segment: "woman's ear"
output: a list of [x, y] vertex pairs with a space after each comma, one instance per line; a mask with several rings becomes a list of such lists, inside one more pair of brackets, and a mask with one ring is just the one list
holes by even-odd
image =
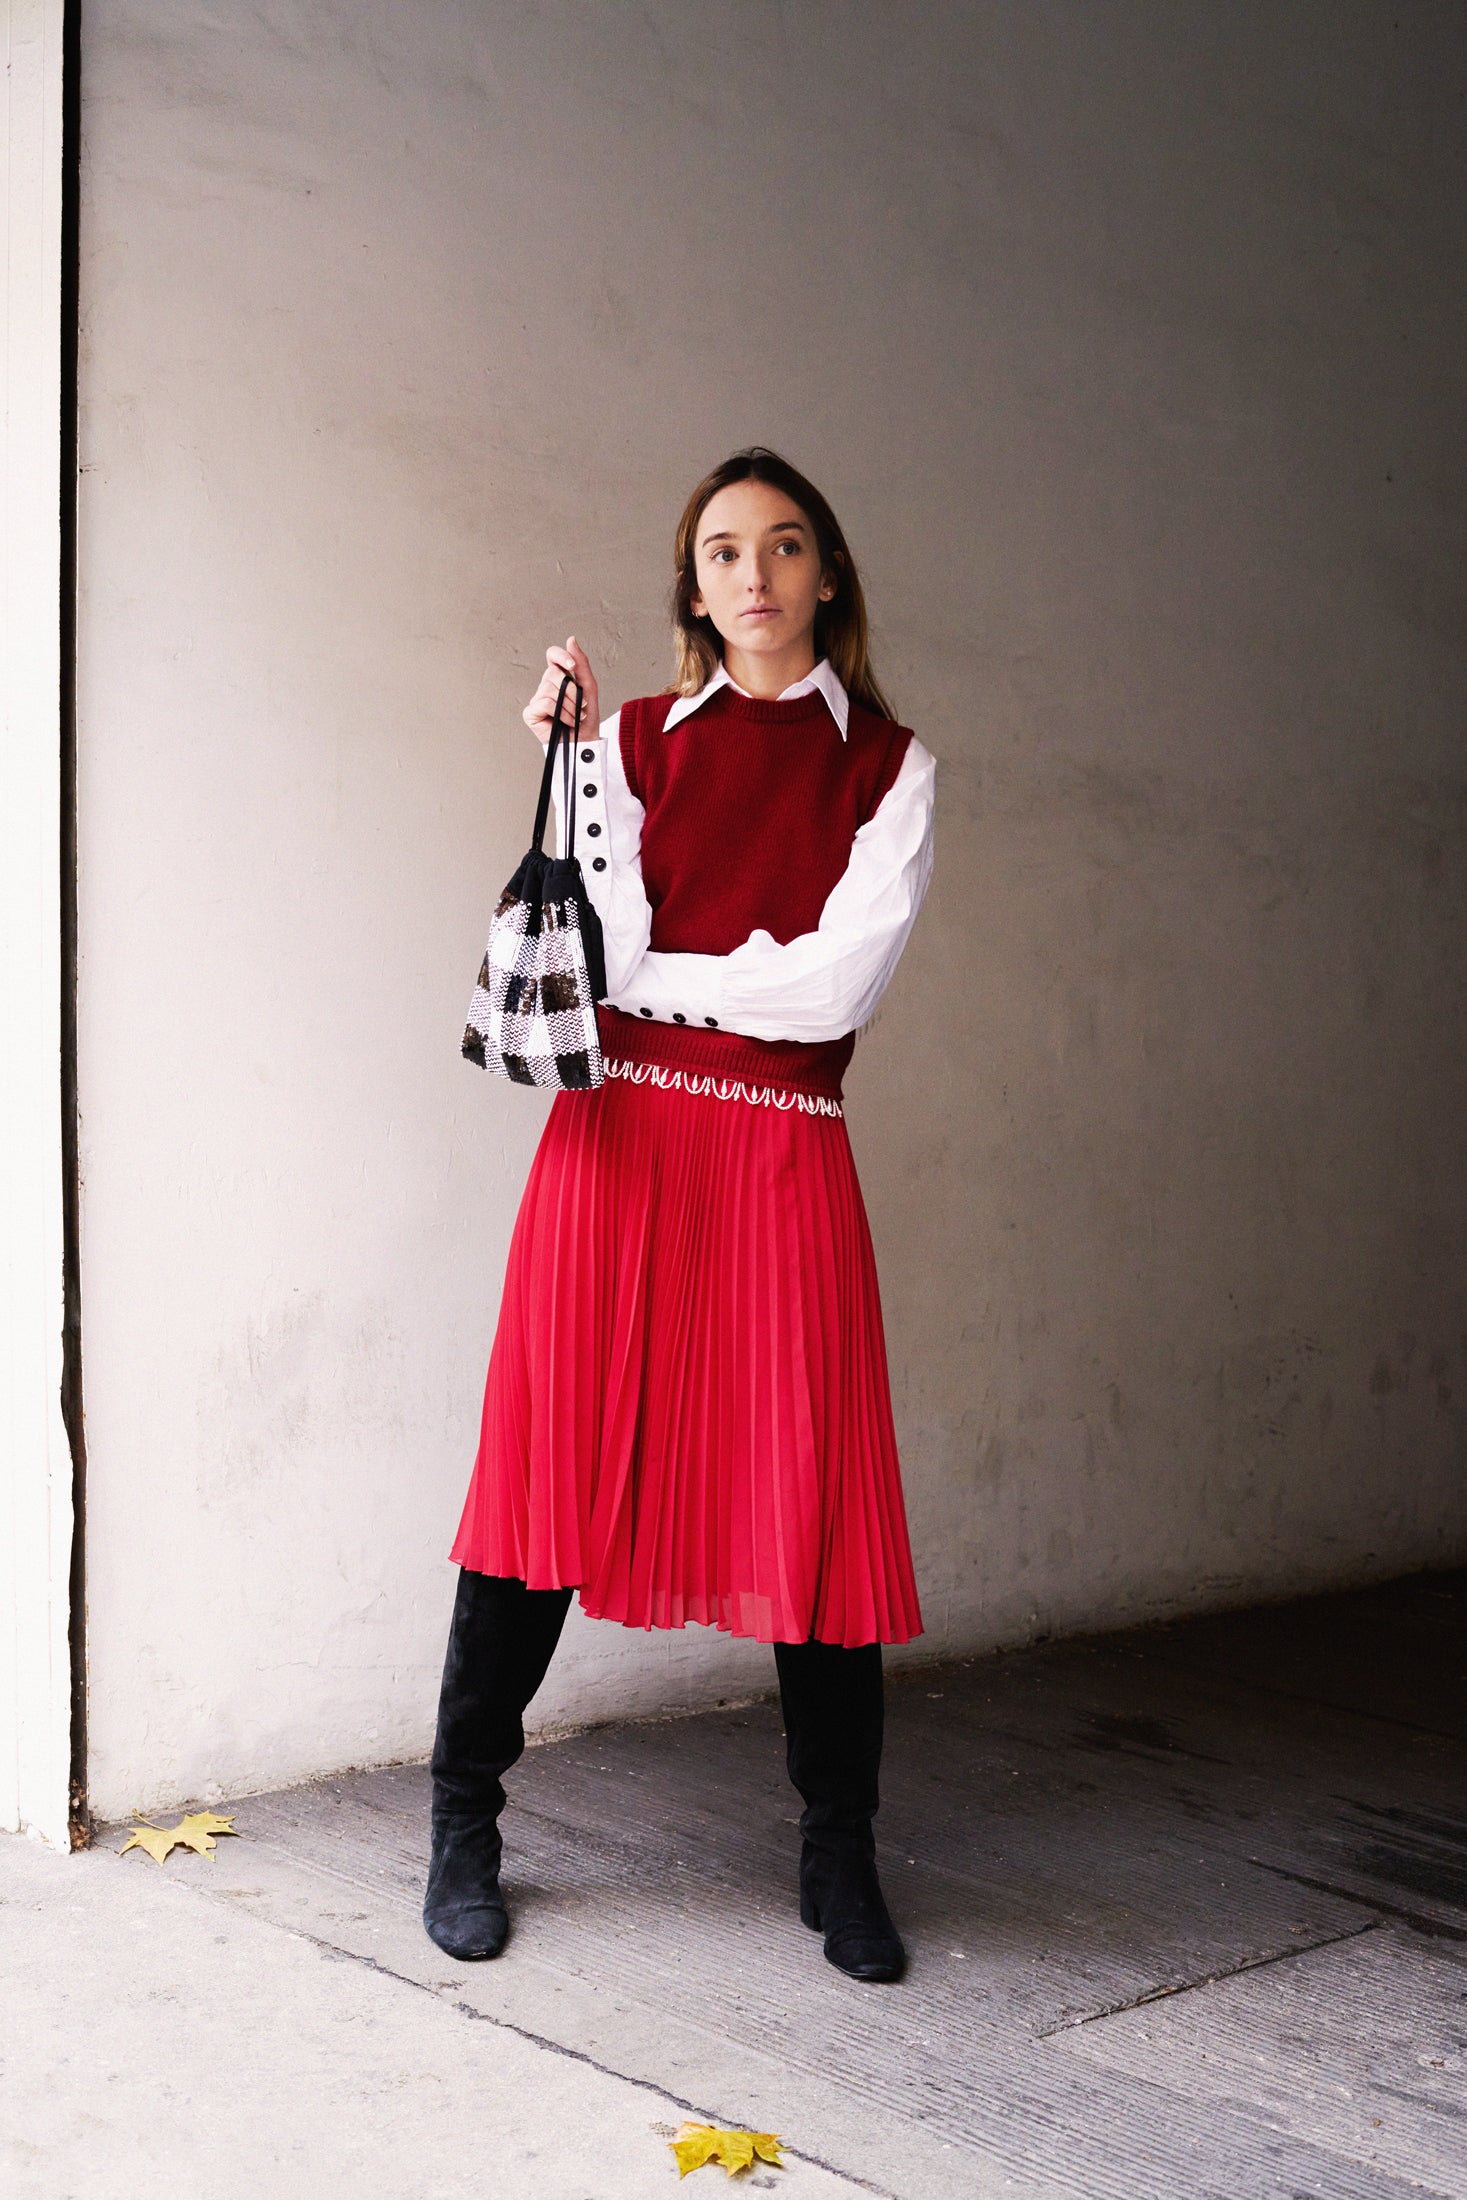
[[690, 599], [690, 609], [694, 617], [703, 618], [707, 616], [706, 604], [701, 594], [694, 594]]

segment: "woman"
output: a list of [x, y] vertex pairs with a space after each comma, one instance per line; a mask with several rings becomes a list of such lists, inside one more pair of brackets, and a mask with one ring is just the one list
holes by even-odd
[[590, 1614], [645, 1628], [707, 1623], [774, 1645], [792, 1781], [803, 1797], [800, 1908], [833, 1963], [859, 1979], [896, 1979], [905, 1955], [880, 1892], [872, 1830], [882, 1738], [882, 1646], [921, 1632], [894, 1437], [874, 1255], [840, 1104], [842, 1074], [904, 947], [931, 874], [934, 759], [891, 714], [870, 670], [861, 584], [835, 516], [814, 486], [773, 453], [758, 447], [726, 460], [692, 494], [675, 537], [675, 691], [629, 703], [603, 725], [592, 667], [574, 638], [554, 649], [525, 721], [546, 742], [565, 672], [582, 688], [576, 852], [604, 929], [608, 993], [597, 1012], [606, 1083], [555, 1097], [519, 1210], [489, 1369], [480, 1446], [453, 1554], [460, 1572], [433, 1751], [432, 1853], [423, 1922], [438, 1946], [464, 1961], [497, 1955], [509, 1932], [499, 1881], [502, 1777], [524, 1748], [523, 1715], [552, 1658], [573, 1588]]

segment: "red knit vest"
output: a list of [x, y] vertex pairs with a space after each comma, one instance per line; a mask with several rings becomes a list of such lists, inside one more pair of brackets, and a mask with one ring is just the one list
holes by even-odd
[[[631, 701], [620, 712], [620, 745], [626, 780], [645, 810], [641, 849], [643, 884], [653, 912], [650, 945], [657, 952], [726, 955], [761, 928], [782, 944], [816, 928], [826, 900], [848, 866], [855, 833], [874, 813], [895, 780], [912, 733], [852, 702], [845, 740], [821, 694], [782, 702], [747, 698], [725, 687], [668, 732], [671, 694]], [[657, 1065], [837, 1100], [854, 1045], [854, 1032], [824, 1043], [760, 1040], [708, 1026], [690, 1001], [685, 1024], [637, 1017], [602, 1005], [596, 1011], [606, 1060]]]

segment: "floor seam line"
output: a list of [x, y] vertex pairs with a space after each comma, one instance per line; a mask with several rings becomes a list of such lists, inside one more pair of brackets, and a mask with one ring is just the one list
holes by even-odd
[[[452, 1987], [437, 1988], [400, 1971], [370, 1955], [353, 1950], [296, 1925], [281, 1925], [272, 1920], [258, 1917], [257, 1922], [310, 1944], [330, 1959], [349, 1962], [411, 1988], [464, 2017], [489, 2024], [532, 2045], [590, 2068], [601, 2074], [652, 2094], [694, 2117], [709, 2120], [707, 2110], [654, 2081], [642, 2078], [603, 2062], [587, 2052], [451, 1997]], [[901, 2200], [898, 2195], [816, 2155], [791, 2145], [782, 2149], [792, 2160], [806, 2163], [879, 2200]], [[193, 1889], [213, 1903], [224, 1899], [210, 1889]]]
[[1048, 2040], [1072, 2030], [1165, 2000], [1170, 1999], [1358, 1938], [1380, 1929], [1386, 1920], [1375, 1917], [1364, 1925], [1276, 1951], [1176, 1985], [1158, 1987], [1132, 1999], [1071, 2019], [1032, 2035], [1037, 2040]]
[[1459, 1926], [1375, 1897], [1340, 1887], [1331, 1882], [1291, 1870], [1256, 1857], [1247, 1857], [1248, 1863], [1277, 1877], [1356, 1906], [1371, 1909], [1380, 1922], [1389, 1919], [1404, 1924], [1424, 1937], [1467, 1942], [1467, 1926]]

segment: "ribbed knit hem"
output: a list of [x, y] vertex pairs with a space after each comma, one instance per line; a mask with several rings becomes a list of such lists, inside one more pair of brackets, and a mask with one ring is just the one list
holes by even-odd
[[753, 1087], [841, 1099], [843, 1074], [854, 1052], [854, 1032], [832, 1042], [812, 1044], [790, 1041], [767, 1042], [720, 1030], [677, 1025], [631, 1015], [602, 1003], [596, 1009], [603, 1058], [637, 1065], [650, 1064], [712, 1075]]

